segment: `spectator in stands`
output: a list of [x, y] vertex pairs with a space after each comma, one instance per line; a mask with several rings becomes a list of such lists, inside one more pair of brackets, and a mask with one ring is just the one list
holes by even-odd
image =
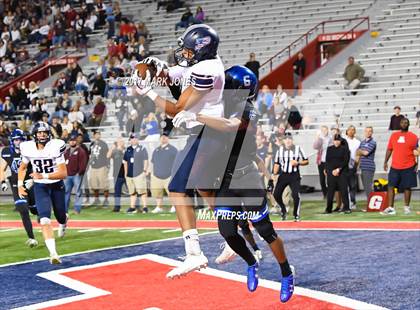
[[83, 123], [84, 121], [84, 114], [80, 111], [81, 103], [82, 105], [81, 100], [77, 100], [74, 106], [71, 108], [69, 113], [68, 114], [69, 121], [73, 123], [74, 122]]
[[324, 213], [329, 215], [332, 211], [334, 195], [337, 190], [340, 191], [344, 206], [342, 210], [345, 214], [350, 214], [351, 212], [349, 205], [347, 173], [350, 157], [349, 149], [342, 143], [344, 139], [339, 134], [335, 134], [333, 138], [333, 145], [328, 147], [326, 155], [326, 165], [325, 174], [327, 178], [327, 206]]
[[[419, 128], [420, 128], [420, 110], [418, 110], [416, 114], [416, 127]], [[420, 163], [419, 166], [420, 168]]]
[[285, 111], [287, 114], [287, 121], [290, 127], [291, 127], [296, 130], [301, 128], [302, 121], [302, 117], [297, 107], [294, 105], [292, 100], [290, 99], [288, 99], [288, 107]]
[[102, 75], [103, 74], [97, 74], [93, 82], [92, 89], [90, 93], [91, 97], [92, 100], [93, 96], [98, 96], [105, 97], [106, 83]]
[[120, 98], [116, 98], [115, 103], [115, 114], [117, 118], [119, 129], [121, 131], [125, 130], [124, 129], [124, 121], [127, 110], [127, 106], [124, 100]]
[[350, 193], [351, 204], [350, 208], [355, 210], [356, 206], [356, 192], [358, 187], [357, 184], [358, 177], [357, 176], [357, 171], [356, 154], [361, 142], [355, 136], [356, 132], [356, 128], [351, 124], [347, 129], [345, 139], [347, 143], [350, 153], [349, 168], [347, 172], [348, 179], [349, 195]]
[[62, 103], [63, 109], [68, 112], [69, 112], [73, 104], [73, 102], [69, 95], [69, 91], [65, 91], [63, 92]]
[[400, 124], [402, 119], [406, 118], [404, 116], [400, 114], [401, 112], [401, 107], [399, 106], [395, 106], [394, 109], [394, 115], [391, 116], [389, 127], [389, 130], [401, 130]]
[[136, 133], [140, 132], [143, 118], [141, 117], [140, 116], [137, 110], [131, 110], [126, 125], [126, 131], [127, 135], [134, 132], [135, 133]]
[[8, 95], [3, 102], [0, 99], [0, 116], [2, 117], [11, 118], [15, 112], [15, 108], [11, 102], [10, 98]]
[[142, 210], [144, 213], [148, 213], [147, 204], [147, 189], [146, 176], [148, 173], [148, 154], [146, 149], [139, 144], [139, 137], [137, 133], [132, 133], [130, 136], [130, 145], [124, 153], [123, 162], [127, 187], [130, 195], [130, 207], [127, 211], [130, 215], [138, 212], [136, 205], [137, 195], [140, 195], [142, 203]]
[[260, 65], [259, 61], [256, 60], [256, 56], [255, 53], [250, 53], [250, 57], [248, 61], [245, 65], [248, 68], [256, 75], [257, 79], [259, 79], [259, 71]]
[[7, 43], [2, 39], [0, 39], [0, 58], [1, 58], [5, 57], [7, 49]]
[[[107, 39], [110, 39], [114, 37], [115, 35], [115, 30], [116, 14], [115, 16], [112, 7], [108, 6], [106, 9], [106, 21], [108, 24]], [[119, 9], [115, 10], [117, 14], [121, 14], [121, 12], [116, 10], [120, 10]]]
[[6, 125], [3, 120], [0, 119], [0, 147], [4, 147], [9, 145], [9, 137], [10, 133]]
[[76, 134], [84, 139], [81, 141], [86, 142], [90, 142], [90, 138], [88, 132], [83, 126], [81, 123], [77, 122], [73, 122], [72, 125], [72, 129], [69, 135]]
[[350, 94], [356, 95], [358, 93], [352, 90], [357, 89], [360, 85], [360, 84], [364, 77], [365, 71], [359, 64], [355, 63], [355, 60], [353, 56], [348, 57], [348, 64], [345, 69], [343, 76], [345, 80], [344, 88], [349, 90], [348, 96]]
[[[177, 9], [182, 7], [184, 3], [183, 1], [179, 0], [173, 0], [169, 1], [166, 1], [167, 5], [166, 4], [166, 9], [167, 13], [169, 13]], [[165, 2], [164, 0], [163, 2]]]
[[324, 172], [325, 168], [326, 155], [328, 147], [332, 144], [332, 140], [327, 126], [323, 125], [317, 135], [313, 145], [313, 148], [318, 151], [316, 161], [318, 168], [319, 178], [321, 189], [323, 194], [323, 198], [326, 199], [327, 195], [327, 189], [326, 180]]
[[70, 136], [70, 132], [73, 130], [73, 126], [71, 122], [70, 123], [67, 115], [63, 117], [61, 124], [61, 126], [63, 130], [63, 137], [68, 137]]
[[108, 159], [112, 159], [113, 163], [113, 169], [114, 191], [114, 205], [113, 212], [120, 212], [121, 206], [121, 198], [122, 188], [125, 182], [125, 174], [124, 169], [123, 160], [125, 149], [125, 143], [122, 138], [118, 138], [114, 143], [108, 152], [107, 157]]
[[93, 112], [88, 122], [90, 127], [91, 126], [96, 127], [100, 126], [101, 123], [105, 116], [105, 111], [106, 107], [101, 97], [97, 97], [96, 103], [94, 107]]
[[293, 66], [293, 80], [294, 92], [293, 97], [294, 97], [298, 94], [298, 90], [302, 88], [301, 83], [302, 85], [303, 78], [305, 77], [306, 65], [306, 61], [302, 52], [299, 52], [296, 60], [294, 61]]
[[179, 28], [188, 28], [189, 25], [192, 24], [193, 20], [193, 15], [189, 7], [187, 7], [186, 10], [181, 17], [180, 21], [175, 24], [175, 33], [178, 29]]
[[54, 24], [53, 29], [52, 45], [55, 47], [59, 47], [62, 46], [65, 39], [65, 32], [66, 32], [64, 19], [63, 19], [60, 17], [59, 17]]
[[390, 136], [385, 157], [384, 166], [384, 170], [388, 172], [388, 162], [392, 154], [392, 161], [390, 170], [388, 176], [388, 199], [389, 205], [383, 212], [383, 214], [390, 215], [395, 215], [396, 211], [394, 208], [394, 190], [397, 189], [404, 192], [404, 214], [410, 214], [411, 189], [417, 186], [416, 172], [417, 164], [415, 155], [418, 148], [419, 139], [417, 135], [409, 131], [409, 120], [406, 118], [402, 119], [400, 125], [402, 130], [393, 132]]
[[[177, 154], [177, 149], [169, 143], [169, 139], [166, 134], [162, 134], [160, 138], [160, 146], [156, 148], [153, 152], [151, 161], [153, 165], [153, 169], [151, 177], [151, 184], [150, 186], [152, 195], [156, 200], [156, 208], [151, 213], [158, 213], [162, 212], [162, 202], [164, 191], [169, 195], [168, 187], [173, 163]], [[176, 212], [173, 205], [170, 212]]]
[[63, 98], [61, 97], [60, 96], [57, 100], [57, 102], [53, 114], [52, 112], [52, 117], [57, 117], [61, 119], [63, 119], [68, 113], [68, 112], [65, 106], [64, 108]]
[[160, 136], [160, 130], [158, 122], [156, 116], [153, 112], [150, 112], [144, 120], [143, 123], [142, 127], [142, 131], [145, 135], [146, 136], [145, 141], [158, 141]]
[[90, 149], [90, 180], [89, 178], [90, 187], [94, 192], [95, 199], [92, 205], [100, 205], [99, 195], [100, 191], [104, 190], [104, 195], [105, 199], [102, 205], [107, 208], [109, 204], [108, 198], [109, 192], [108, 172], [109, 166], [109, 161], [107, 157], [108, 149], [107, 143], [102, 140], [100, 131], [95, 131], [93, 136], [94, 140], [91, 144]]
[[268, 86], [267, 85], [263, 85], [262, 89], [258, 95], [256, 103], [258, 111], [259, 111], [261, 115], [265, 115], [269, 111], [272, 106], [273, 102], [273, 96]]
[[376, 141], [372, 138], [373, 133], [373, 129], [371, 126], [367, 126], [364, 131], [365, 139], [361, 141], [360, 145], [357, 151], [356, 155], [360, 158], [359, 163], [360, 163], [361, 175], [362, 180], [367, 199], [368, 199], [371, 192], [372, 192], [374, 176], [376, 167], [375, 168], [375, 163]]
[[56, 116], [53, 116], [51, 119], [51, 123], [50, 125], [53, 132], [54, 137], [57, 138], [61, 138], [63, 133], [63, 131], [62, 127], [60, 123], [61, 119]]
[[88, 91], [89, 87], [88, 80], [87, 82], [87, 77], [81, 72], [79, 72], [77, 76], [75, 87], [76, 92], [78, 92], [80, 96], [84, 95]]
[[136, 33], [137, 37], [143, 36], [144, 37], [147, 39], [149, 36], [149, 32], [145, 23], [143, 22], [141, 22], [136, 25]]
[[69, 89], [68, 85], [68, 81], [64, 72], [60, 72], [59, 76], [54, 85], [55, 88], [58, 95], [63, 95], [64, 91], [68, 90]]
[[69, 76], [69, 80], [73, 88], [76, 83], [79, 71], [80, 72], [82, 72], [82, 70], [78, 63], [76, 62], [72, 62], [74, 63], [69, 64], [68, 69]]
[[205, 18], [205, 14], [201, 6], [198, 6], [196, 10], [196, 13], [193, 19], [193, 24], [199, 24], [204, 22]]
[[[29, 84], [29, 86], [26, 90], [27, 96], [27, 98], [31, 101], [39, 97], [39, 88], [37, 84], [33, 81], [32, 80]], [[25, 84], [23, 80], [22, 85], [25, 89]]]
[[80, 214], [82, 207], [82, 187], [81, 185], [83, 176], [85, 173], [88, 161], [88, 155], [84, 149], [77, 144], [77, 135], [74, 134], [70, 136], [68, 143], [68, 147], [65, 152], [64, 156], [66, 160], [67, 174], [65, 181], [65, 202], [66, 212], [68, 213], [69, 208], [70, 204], [70, 199], [73, 188], [75, 188], [75, 192], [74, 211], [75, 214]]

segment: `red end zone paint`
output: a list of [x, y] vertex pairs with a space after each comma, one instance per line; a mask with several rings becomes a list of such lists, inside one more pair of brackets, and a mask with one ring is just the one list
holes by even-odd
[[[274, 225], [276, 229], [282, 230], [420, 230], [420, 222], [353, 222], [337, 221], [333, 222], [321, 221], [313, 221], [291, 222], [273, 221]], [[69, 228], [87, 228], [120, 229], [139, 228], [162, 229], [172, 229], [179, 228], [179, 223], [175, 220], [119, 220], [97, 221], [69, 220]], [[0, 228], [22, 228], [22, 222], [17, 220], [15, 221], [0, 221]], [[217, 223], [214, 221], [197, 221], [198, 228], [205, 229], [217, 229]], [[34, 222], [34, 227], [39, 227], [39, 224]], [[53, 225], [57, 226], [56, 221]]]
[[184, 278], [177, 280], [169, 280], [164, 277], [171, 267], [167, 265], [146, 259], [87, 269], [61, 273], [70, 278], [110, 292], [111, 294], [48, 308], [46, 309], [64, 309], [68, 310], [93, 309], [138, 309], [157, 308], [167, 310], [191, 309], [198, 310], [221, 309], [219, 310], [246, 309], [285, 309], [287, 304], [287, 309], [350, 309], [333, 303], [295, 294], [286, 305], [282, 305], [279, 300], [279, 291], [261, 286], [253, 293], [248, 292], [245, 283], [201, 273], [193, 273]]

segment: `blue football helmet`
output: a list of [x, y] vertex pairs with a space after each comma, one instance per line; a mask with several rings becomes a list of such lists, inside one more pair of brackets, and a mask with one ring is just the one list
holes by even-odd
[[[34, 126], [32, 130], [32, 135], [36, 143], [42, 144], [44, 145], [50, 141], [51, 137], [51, 132], [50, 127], [47, 123], [40, 121], [34, 125]], [[47, 133], [47, 137], [43, 139], [38, 139], [37, 134], [39, 132], [45, 132]]]
[[242, 101], [253, 98], [257, 92], [258, 88], [258, 80], [255, 74], [248, 68], [244, 66], [237, 65], [233, 66], [225, 71], [225, 90], [238, 90], [236, 93], [232, 94], [238, 101]]
[[[175, 58], [177, 64], [184, 67], [188, 67], [193, 65], [203, 60], [212, 59], [216, 58], [219, 42], [219, 37], [216, 31], [209, 26], [204, 24], [197, 24], [189, 27], [184, 33], [178, 40], [179, 48], [175, 50], [174, 54]], [[183, 50], [186, 50], [191, 53], [191, 57], [186, 58], [183, 54]]]
[[13, 150], [19, 150], [19, 145], [15, 145], [14, 142], [16, 140], [26, 141], [26, 136], [24, 132], [21, 129], [17, 128], [15, 129], [14, 129], [10, 135], [9, 140], [10, 144], [10, 148]]

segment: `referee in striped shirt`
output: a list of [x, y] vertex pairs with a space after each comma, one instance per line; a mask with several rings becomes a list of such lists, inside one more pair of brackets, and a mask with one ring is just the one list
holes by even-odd
[[278, 180], [274, 192], [274, 197], [279, 205], [280, 205], [283, 219], [285, 219], [286, 212], [286, 208], [282, 198], [283, 192], [288, 185], [292, 192], [292, 197], [294, 201], [294, 209], [293, 213], [295, 222], [300, 221], [300, 180], [301, 178], [299, 170], [299, 166], [304, 166], [309, 164], [309, 161], [301, 147], [293, 144], [293, 138], [291, 133], [285, 133], [284, 141], [284, 145], [280, 147], [276, 154], [273, 170], [273, 174], [279, 174]]

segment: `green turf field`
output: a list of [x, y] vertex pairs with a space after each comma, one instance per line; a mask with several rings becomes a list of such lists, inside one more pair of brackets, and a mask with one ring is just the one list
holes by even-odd
[[[301, 207], [301, 214], [302, 220], [315, 220], [338, 221], [385, 221], [394, 220], [409, 221], [420, 220], [420, 214], [416, 214], [420, 211], [420, 192], [413, 192], [413, 197], [411, 205], [413, 211], [411, 215], [404, 215], [402, 207], [403, 205], [399, 199], [396, 203], [397, 215], [393, 216], [386, 216], [373, 212], [366, 213], [361, 211], [367, 206], [365, 201], [358, 202], [358, 209], [350, 215], [338, 214], [326, 215], [322, 215], [326, 203], [323, 201], [303, 201]], [[124, 212], [116, 213], [111, 212], [112, 207], [107, 208], [97, 207], [89, 207], [82, 210], [82, 213], [78, 215], [70, 213], [70, 218], [80, 220], [164, 220], [175, 220], [177, 215], [168, 213], [154, 214], [140, 214], [140, 213], [129, 215]], [[13, 211], [13, 206], [9, 204], [7, 205], [0, 205], [0, 220], [15, 220], [20, 219], [19, 214]], [[270, 216], [275, 220], [281, 220], [279, 215], [274, 214]]]
[[[65, 238], [57, 240], [57, 248], [60, 255], [83, 251], [142, 242], [180, 236], [180, 231], [163, 233], [164, 230], [154, 230], [146, 229], [138, 231], [126, 232], [121, 232], [122, 229], [79, 232], [81, 229], [69, 229]], [[335, 213], [330, 215], [321, 215], [325, 207], [325, 202], [317, 201], [306, 201], [302, 203], [301, 212], [303, 221], [308, 220], [337, 221], [420, 221], [420, 200], [415, 198], [412, 203], [412, 215], [403, 215], [401, 201], [396, 202], [397, 210], [397, 215], [393, 216], [385, 216], [378, 213], [368, 213], [360, 211], [366, 205], [363, 201], [358, 203], [358, 209], [350, 215], [339, 214]], [[33, 249], [28, 248], [25, 244], [26, 235], [22, 229], [10, 231], [0, 230], [0, 247], [3, 255], [0, 256], [0, 264], [8, 263], [47, 257], [47, 251], [44, 245], [39, 229], [36, 229], [36, 237], [40, 244], [37, 248]], [[80, 220], [170, 220], [176, 219], [175, 214], [166, 213], [158, 214], [139, 214], [129, 215], [122, 212], [117, 214], [111, 212], [111, 208], [91, 207], [84, 209], [80, 215], [71, 214], [71, 219]], [[6, 205], [0, 205], [0, 222], [6, 220], [20, 220], [19, 213], [13, 211], [13, 207], [10, 203]], [[274, 214], [270, 216], [274, 220], [281, 220], [279, 215]], [[418, 193], [414, 193], [413, 197], [414, 199]], [[293, 219], [290, 215], [289, 219]]]
[[[165, 230], [147, 229], [129, 232], [121, 232], [122, 229], [109, 230], [89, 231], [83, 232], [83, 229], [69, 229], [63, 239], [56, 239], [57, 250], [60, 255], [84, 251], [131, 244], [180, 236], [180, 231], [164, 233]], [[43, 241], [40, 229], [35, 229], [35, 236], [39, 243], [38, 247], [34, 248], [28, 248], [25, 244], [27, 238], [22, 228], [18, 230], [8, 231], [0, 231], [0, 248], [2, 251], [0, 258], [0, 265], [3, 264], [48, 257], [48, 252]], [[204, 230], [199, 232], [205, 232]]]

